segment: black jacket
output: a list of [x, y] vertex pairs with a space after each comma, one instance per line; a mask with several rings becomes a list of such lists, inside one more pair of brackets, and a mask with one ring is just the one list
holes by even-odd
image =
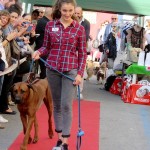
[[108, 36], [106, 41], [105, 44], [105, 50], [109, 49], [109, 52], [107, 56], [108, 58], [112, 58], [114, 61], [117, 55], [117, 51], [116, 38], [113, 36], [112, 31]]
[[36, 30], [35, 29], [36, 34], [40, 34], [40, 36], [36, 38], [35, 43], [36, 44], [35, 49], [36, 50], [42, 47], [44, 39], [45, 28], [47, 23], [48, 21], [49, 23], [49, 19], [47, 17], [43, 16], [37, 23]]
[[84, 17], [84, 21], [81, 22], [81, 25], [84, 27], [86, 35], [86, 43], [88, 41], [90, 33], [90, 22], [86, 19]]

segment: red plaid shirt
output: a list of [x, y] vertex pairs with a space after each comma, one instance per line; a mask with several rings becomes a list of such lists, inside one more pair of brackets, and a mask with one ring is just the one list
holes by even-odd
[[61, 72], [73, 70], [71, 69], [78, 69], [78, 75], [79, 73], [82, 77], [83, 76], [86, 60], [87, 55], [86, 54], [86, 39], [84, 27], [80, 25], [75, 21], [72, 22], [70, 26], [69, 26], [65, 29], [62, 24], [59, 20], [54, 20], [56, 21], [51, 21], [47, 23], [45, 30], [45, 33], [43, 45], [38, 51], [42, 54], [40, 55], [46, 55], [48, 54], [47, 62], [54, 68]]

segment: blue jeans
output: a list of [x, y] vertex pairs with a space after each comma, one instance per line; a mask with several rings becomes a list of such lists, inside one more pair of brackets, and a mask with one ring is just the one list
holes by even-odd
[[[62, 136], [65, 137], [69, 137], [72, 123], [72, 106], [73, 100], [75, 97], [76, 90], [76, 86], [73, 85], [73, 81], [70, 80], [55, 71], [47, 69], [46, 72], [48, 81], [51, 88], [53, 100], [53, 104], [54, 110], [53, 108], [54, 113], [55, 131], [59, 133], [63, 132], [62, 133]], [[77, 73], [77, 69], [73, 69], [73, 70], [65, 72], [63, 73], [66, 75], [74, 79], [76, 77]]]

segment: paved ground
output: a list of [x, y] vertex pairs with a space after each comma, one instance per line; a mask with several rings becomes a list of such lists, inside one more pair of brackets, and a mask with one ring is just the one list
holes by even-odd
[[[100, 150], [150, 150], [150, 107], [148, 106], [141, 105], [127, 104], [123, 103], [119, 96], [110, 94], [109, 92], [105, 91], [99, 89], [100, 85], [96, 85], [96, 78], [94, 77], [89, 81], [85, 81], [83, 94], [85, 99], [89, 100], [100, 101], [101, 105], [100, 122]], [[22, 129], [21, 123], [19, 117], [19, 113], [16, 114], [18, 115], [12, 116], [8, 115], [4, 115], [4, 117], [8, 119], [9, 123], [5, 124], [6, 128], [2, 130], [1, 128], [0, 132], [0, 150], [7, 150], [8, 147], [16, 137], [18, 134]], [[11, 108], [16, 109], [16, 105]]]

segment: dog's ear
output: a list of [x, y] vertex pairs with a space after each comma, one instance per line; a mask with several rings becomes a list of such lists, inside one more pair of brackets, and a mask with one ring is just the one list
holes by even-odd
[[15, 98], [13, 94], [13, 89], [15, 86], [15, 84], [13, 84], [9, 89], [9, 90], [11, 94], [12, 100], [16, 99]]
[[15, 85], [14, 83], [9, 89], [9, 90], [11, 93]]

